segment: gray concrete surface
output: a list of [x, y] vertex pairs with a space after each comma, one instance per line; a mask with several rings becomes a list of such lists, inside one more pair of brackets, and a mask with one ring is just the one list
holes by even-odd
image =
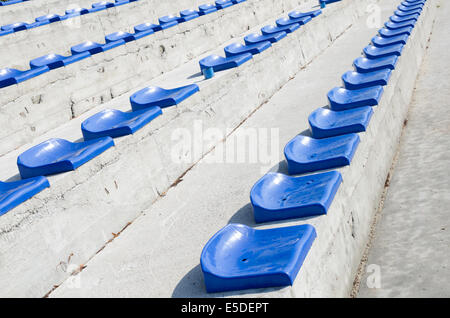
[[408, 121], [403, 133], [399, 149], [399, 156], [394, 168], [380, 220], [376, 227], [375, 238], [369, 253], [366, 272], [362, 279], [358, 297], [450, 297], [450, 136], [450, 115], [448, 110], [450, 106], [450, 55], [448, 37], [450, 29], [450, 3], [440, 0], [434, 28], [416, 85], [408, 116]]
[[[206, 140], [194, 135], [193, 141], [201, 143], [200, 150], [192, 149], [187, 145], [186, 150], [176, 154], [183, 158], [189, 155], [190, 161], [172, 162], [172, 149], [176, 143], [172, 133], [178, 129], [196, 130], [193, 124], [200, 119], [204, 128], [233, 129], [269, 98], [300, 69], [308, 69], [308, 64], [336, 40], [337, 36], [345, 31], [366, 8], [357, 1], [345, 1], [331, 8], [280, 43], [238, 68], [218, 73], [212, 80], [204, 81], [198, 74], [197, 59], [148, 83], [169, 87], [188, 82], [196, 82], [201, 86], [201, 91], [177, 107], [172, 107], [164, 110], [164, 115], [131, 136], [116, 139], [116, 146], [73, 172], [50, 176], [51, 187], [1, 217], [0, 224], [0, 280], [5, 287], [0, 289], [3, 295], [41, 296], [65, 279], [74, 270], [73, 266], [85, 263], [110, 239], [144, 210], [148, 208], [156, 198], [163, 195], [171, 184], [220, 141], [222, 137], [215, 135]], [[81, 137], [80, 123], [87, 116], [105, 107], [128, 109], [128, 96], [124, 95], [97, 107], [86, 113], [42, 135], [18, 149], [0, 158], [2, 180], [15, 177], [17, 170], [15, 163], [17, 155], [27, 148], [50, 137], [58, 137], [76, 140]], [[31, 258], [34, 262], [22, 262], [24, 257]], [[367, 41], [366, 37], [360, 41]]]
[[[282, 164], [271, 167], [260, 162], [228, 163], [216, 162], [221, 156], [224, 145], [219, 145], [183, 176], [181, 181], [148, 209], [120, 235], [89, 261], [79, 274], [71, 277], [51, 293], [51, 297], [96, 297], [107, 296], [164, 297], [233, 296], [270, 297], [304, 297], [349, 296], [353, 280], [367, 237], [371, 218], [376, 209], [400, 136], [402, 126], [411, 97], [414, 82], [431, 27], [434, 12], [425, 10], [411, 37], [379, 105], [376, 109], [368, 131], [361, 135], [361, 144], [350, 166], [339, 169], [344, 179], [327, 216], [267, 224], [263, 228], [295, 224], [310, 223], [316, 227], [318, 236], [293, 286], [282, 288], [255, 290], [207, 295], [204, 289], [199, 262], [201, 250], [208, 239], [228, 222], [248, 224], [255, 227], [248, 197], [251, 186], [269, 169], [285, 172]], [[298, 133], [307, 130], [307, 116], [313, 110], [326, 104], [326, 92], [340, 82], [340, 75], [351, 67], [352, 62], [374, 33], [374, 29], [367, 29], [365, 18], [358, 21], [328, 49], [298, 74], [235, 131], [227, 137], [227, 143], [246, 130], [279, 128], [278, 143], [272, 145], [281, 157], [284, 144]], [[390, 1], [381, 1], [384, 19], [391, 13], [395, 5]]]

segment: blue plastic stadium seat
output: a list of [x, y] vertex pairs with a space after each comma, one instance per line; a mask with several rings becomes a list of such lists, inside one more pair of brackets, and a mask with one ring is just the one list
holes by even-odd
[[317, 235], [314, 227], [308, 224], [280, 228], [257, 230], [241, 224], [229, 224], [216, 233], [207, 243], [203, 249], [200, 260], [202, 271], [207, 292], [211, 293], [258, 288], [262, 288], [292, 285]]
[[281, 32], [291, 33], [300, 28], [300, 24], [296, 23], [298, 24], [292, 24], [280, 27], [279, 26], [267, 25], [262, 28], [261, 29], [262, 34], [265, 35], [270, 35], [277, 34]]
[[83, 121], [81, 127], [84, 139], [85, 141], [108, 136], [114, 138], [132, 134], [150, 122], [157, 117], [162, 114], [161, 107], [154, 106], [135, 112], [123, 112], [113, 109], [107, 109], [100, 112]]
[[246, 1], [248, 0], [231, 0], [233, 4], [236, 4], [241, 3]]
[[326, 4], [331, 4], [332, 3], [342, 1], [340, 0], [320, 0], [320, 1], [325, 3]]
[[369, 45], [364, 48], [363, 51], [366, 57], [370, 59], [375, 59], [394, 55], [396, 56], [400, 56], [404, 45], [402, 44], [396, 44], [392, 45], [383, 47], [378, 47], [373, 45]]
[[316, 17], [322, 13], [322, 10], [318, 9], [320, 10], [308, 11], [310, 12], [293, 11], [288, 14], [288, 16], [292, 19], [296, 19], [306, 17], [308, 16], [312, 18]]
[[30, 61], [30, 65], [31, 69], [34, 69], [46, 66], [50, 69], [54, 69], [68, 65], [81, 60], [87, 58], [91, 56], [89, 52], [82, 53], [70, 56], [64, 56], [56, 54], [50, 54], [34, 59]]
[[255, 221], [258, 223], [320, 215], [326, 214], [342, 181], [341, 173], [335, 171], [331, 171], [322, 173], [298, 177], [293, 177], [278, 173], [270, 172], [264, 176], [252, 187], [250, 197], [253, 208]]
[[383, 92], [383, 86], [373, 86], [371, 87], [354, 90], [350, 90], [340, 87], [336, 87], [329, 91], [327, 95], [330, 106], [332, 110], [338, 111], [357, 107], [366, 106], [377, 106]]
[[0, 36], [8, 35], [9, 34], [13, 33], [15, 32], [11, 29], [7, 30], [1, 30], [0, 32]]
[[191, 9], [186, 10], [180, 11], [180, 17], [178, 21], [181, 23], [181, 22], [185, 22], [196, 18], [199, 17], [199, 12], [195, 10]]
[[102, 1], [102, 2], [93, 3], [92, 6], [93, 9], [95, 9], [102, 8], [100, 9], [110, 8], [115, 6], [115, 3], [106, 1]]
[[223, 9], [229, 7], [233, 5], [233, 2], [230, 0], [216, 0], [215, 3], [216, 7], [219, 9]]
[[396, 15], [394, 15], [390, 17], [390, 21], [397, 23], [401, 23], [409, 21], [417, 21], [418, 17], [419, 19], [419, 14], [415, 14], [417, 15], [413, 15], [405, 17], [400, 17]]
[[354, 60], [353, 64], [356, 70], [360, 73], [364, 73], [371, 72], [383, 69], [389, 69], [393, 70], [398, 60], [398, 56], [390, 56], [382, 58], [374, 59], [369, 59], [365, 57], [360, 57]]
[[16, 32], [28, 29], [30, 25], [24, 22], [17, 22], [19, 23], [15, 23], [2, 26], [1, 27], [0, 29], [3, 31], [7, 31], [11, 30], [14, 32]]
[[309, 117], [309, 123], [311, 128], [312, 136], [315, 138], [324, 138], [346, 134], [350, 133], [365, 132], [373, 112], [372, 107], [368, 106], [364, 106], [362, 107], [340, 111], [335, 111], [325, 108], [320, 108], [311, 113]]
[[122, 40], [126, 42], [129, 42], [135, 40], [134, 35], [127, 32], [119, 31], [120, 32], [115, 32], [105, 36], [105, 39], [106, 43], [116, 42], [117, 41]]
[[400, 28], [409, 27], [414, 27], [416, 22], [416, 20], [409, 20], [409, 21], [398, 23], [394, 23], [396, 22], [389, 21], [384, 24], [386, 28], [393, 30], [402, 29]]
[[355, 133], [321, 139], [317, 139], [302, 135], [297, 135], [287, 143], [284, 149], [284, 153], [287, 163], [289, 175], [302, 174], [308, 172], [312, 172], [334, 168], [349, 165], [360, 141], [359, 136]]
[[9, 1], [0, 2], [0, 6], [6, 6], [15, 4], [20, 3], [25, 1], [29, 1], [27, 0], [7, 0]]
[[306, 17], [295, 18], [297, 19], [287, 18], [281, 18], [277, 20], [276, 21], [277, 26], [282, 27], [288, 26], [294, 24], [304, 25], [305, 24], [312, 20], [311, 16], [304, 16]]
[[413, 29], [412, 27], [404, 27], [406, 28], [395, 29], [397, 30], [392, 30], [385, 28], [383, 28], [378, 31], [380, 35], [381, 36], [386, 38], [390, 37], [394, 37], [405, 34], [410, 35]]
[[115, 2], [114, 2], [116, 7], [126, 4], [130, 3], [130, 0], [115, 0]]
[[212, 67], [215, 72], [217, 72], [237, 67], [252, 59], [252, 54], [248, 53], [244, 53], [242, 54], [228, 57], [224, 57], [217, 55], [213, 54], [206, 57], [199, 61], [200, 67], [201, 70], [206, 69]]
[[204, 4], [199, 6], [199, 13], [200, 15], [204, 15], [212, 13], [217, 11], [217, 7], [211, 4]]
[[158, 87], [153, 86], [145, 88], [131, 95], [130, 100], [133, 111], [138, 111], [150, 107], [154, 106], [158, 106], [162, 108], [171, 106], [176, 105], [194, 94], [199, 91], [199, 87], [195, 84], [189, 85], [172, 89], [165, 89]]
[[24, 202], [32, 197], [46, 188], [50, 186], [48, 179], [40, 175], [39, 177], [10, 182], [0, 182], [0, 216], [4, 214], [20, 204]]
[[68, 16], [74, 16], [88, 14], [89, 12], [89, 10], [85, 8], [76, 8], [72, 9], [67, 9], [65, 12], [67, 17]]
[[418, 11], [422, 11], [423, 5], [421, 4], [419, 4], [415, 6], [409, 6], [399, 5], [397, 8], [398, 10], [403, 12]]
[[250, 45], [262, 42], [269, 41], [272, 43], [275, 43], [279, 41], [287, 36], [287, 32], [280, 32], [275, 34], [267, 35], [261, 35], [254, 33], [245, 36], [244, 41], [246, 45]]
[[37, 22], [42, 22], [47, 21], [50, 23], [51, 23], [67, 19], [67, 16], [62, 16], [55, 14], [47, 14], [49, 15], [44, 15], [39, 17], [34, 20]]
[[166, 29], [173, 26], [177, 25], [179, 22], [179, 17], [172, 15], [167, 15], [159, 18], [159, 24], [160, 22], [159, 28], [156, 28], [156, 31], [159, 31], [159, 29]]
[[253, 55], [258, 54], [267, 49], [271, 47], [271, 42], [269, 41], [264, 41], [266, 42], [262, 42], [251, 45], [244, 45], [240, 43], [234, 43], [227, 46], [224, 49], [226, 57], [229, 57], [243, 54], [244, 53], [250, 53]]
[[8, 68], [0, 69], [0, 88], [1, 88], [16, 84], [32, 78], [42, 74], [49, 71], [49, 67], [43, 66], [45, 67], [41, 67], [24, 71]]
[[106, 150], [114, 145], [114, 140], [108, 136], [103, 138], [81, 142], [73, 143], [63, 139], [50, 139], [27, 150], [18, 157], [17, 162], [20, 174], [23, 179], [28, 178], [45, 175], [49, 175], [74, 170], [85, 163], [102, 153]]
[[415, 1], [407, 2], [409, 1], [403, 1], [401, 4], [407, 7], [417, 6], [415, 5], [420, 4], [425, 4], [426, 2], [426, 0], [419, 0]]
[[403, 17], [407, 17], [412, 16], [419, 15], [421, 14], [421, 10], [417, 10], [405, 12], [398, 10], [397, 10], [393, 12], [396, 16]]
[[408, 35], [404, 34], [405, 35], [400, 35], [395, 37], [385, 38], [382, 37], [378, 35], [372, 38], [371, 43], [375, 46], [379, 47], [383, 47], [390, 46], [396, 44], [406, 44], [408, 39]]
[[365, 73], [361, 73], [353, 71], [349, 71], [343, 74], [342, 79], [345, 88], [353, 90], [356, 89], [360, 89], [379, 85], [383, 86], [387, 85], [389, 79], [391, 74], [391, 69], [383, 69], [377, 71]]

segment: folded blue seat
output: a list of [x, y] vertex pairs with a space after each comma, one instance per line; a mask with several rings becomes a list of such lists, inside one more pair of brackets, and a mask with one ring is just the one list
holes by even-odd
[[204, 247], [200, 259], [201, 267], [207, 292], [211, 293], [258, 288], [262, 288], [292, 285], [317, 235], [314, 227], [308, 224], [270, 229], [257, 230], [241, 224], [228, 224], [211, 238]]
[[312, 20], [311, 16], [304, 16], [306, 17], [295, 18], [297, 19], [287, 18], [281, 18], [276, 20], [276, 22], [277, 26], [282, 27], [288, 26], [294, 24], [304, 25], [305, 24]]
[[179, 17], [172, 15], [165, 15], [167, 16], [160, 17], [159, 20], [159, 27], [156, 28], [156, 31], [163, 30], [161, 29], [166, 29], [173, 26], [177, 25], [179, 22], [180, 17]]
[[426, 3], [426, 0], [421, 0], [423, 1], [414, 1], [412, 2], [404, 1], [400, 4], [406, 7], [412, 7], [416, 6], [420, 4], [422, 5]]
[[264, 35], [261, 35], [254, 33], [245, 36], [244, 41], [246, 45], [250, 45], [262, 42], [269, 41], [272, 43], [275, 43], [279, 41], [287, 36], [287, 32], [281, 32], [277, 33]]
[[116, 42], [117, 41], [122, 40], [126, 42], [129, 42], [135, 40], [135, 39], [134, 35], [127, 32], [119, 31], [120, 32], [115, 32], [105, 36], [105, 39], [106, 43]]
[[30, 65], [31, 69], [35, 69], [46, 66], [50, 69], [54, 69], [68, 65], [80, 60], [87, 58], [91, 56], [89, 52], [85, 52], [70, 56], [64, 56], [56, 54], [50, 54], [34, 59], [30, 61]]
[[47, 21], [50, 23], [51, 23], [67, 19], [67, 17], [66, 15], [62, 16], [55, 14], [47, 14], [49, 15], [44, 15], [39, 17], [34, 20], [37, 22], [42, 22]]
[[223, 9], [229, 7], [233, 5], [233, 2], [230, 0], [216, 0], [215, 3], [216, 7], [219, 9]]
[[410, 20], [408, 21], [397, 23], [390, 21], [389, 21], [384, 24], [386, 28], [393, 30], [402, 29], [400, 28], [409, 27], [414, 27], [416, 22], [416, 20]]
[[408, 34], [401, 34], [403, 35], [399, 35], [388, 38], [384, 38], [381, 36], [377, 35], [373, 37], [371, 41], [373, 45], [377, 46], [378, 47], [383, 47], [390, 46], [394, 44], [406, 44], [407, 41], [408, 43]]
[[190, 9], [186, 10], [180, 11], [180, 17], [178, 21], [179, 21], [179, 23], [188, 21], [196, 18], [200, 15], [198, 11]]
[[150, 23], [145, 23], [135, 26], [134, 29], [135, 33], [148, 32], [150, 32], [150, 34], [154, 33], [160, 26], [156, 24]]
[[25, 1], [29, 1], [27, 0], [7, 0], [9, 1], [0, 2], [0, 6], [4, 6], [20, 3]]
[[297, 24], [292, 24], [280, 27], [280, 26], [267, 25], [262, 28], [261, 29], [262, 34], [265, 35], [270, 35], [277, 34], [281, 32], [285, 32], [288, 34], [293, 32], [298, 29], [299, 29], [300, 25], [301, 24], [295, 23]]
[[357, 107], [366, 106], [377, 106], [383, 92], [383, 86], [373, 86], [371, 87], [354, 90], [350, 90], [340, 87], [336, 87], [328, 92], [327, 96], [331, 109], [338, 111]]
[[0, 216], [4, 214], [20, 204], [24, 202], [32, 197], [46, 188], [50, 186], [50, 185], [46, 177], [39, 176], [34, 178], [30, 178], [22, 180], [10, 182], [0, 182]]
[[83, 135], [85, 141], [108, 136], [114, 138], [132, 134], [150, 122], [157, 117], [162, 114], [161, 108], [157, 106], [152, 106], [139, 111], [131, 112], [123, 112], [113, 109], [106, 109], [88, 118], [82, 123], [81, 128]]
[[373, 72], [361, 73], [353, 71], [349, 71], [343, 74], [342, 79], [345, 88], [352, 90], [365, 88], [379, 85], [383, 86], [387, 85], [389, 79], [392, 71], [389, 69], [381, 69]]
[[357, 72], [362, 73], [372, 72], [383, 69], [389, 69], [393, 70], [398, 60], [398, 56], [393, 55], [387, 57], [375, 59], [369, 59], [365, 57], [360, 57], [354, 60], [353, 64]]
[[115, 3], [115, 7], [116, 7], [130, 3], [130, 0], [115, 0], [114, 5]]
[[142, 89], [130, 96], [130, 100], [133, 111], [141, 110], [149, 107], [156, 106], [162, 108], [179, 104], [181, 102], [194, 94], [199, 91], [199, 87], [195, 84], [189, 85], [172, 89], [164, 89], [159, 87], [153, 86]]
[[278, 173], [271, 172], [265, 175], [252, 187], [250, 197], [253, 208], [255, 221], [258, 223], [320, 215], [326, 214], [342, 181], [341, 173], [335, 171], [331, 171], [322, 173], [298, 177], [293, 177]]
[[8, 35], [9, 34], [14, 33], [14, 30], [10, 29], [8, 30], [1, 30], [0, 32], [0, 36]]
[[415, 14], [417, 15], [405, 16], [407, 17], [402, 17], [395, 15], [394, 15], [390, 17], [390, 21], [391, 21], [395, 23], [401, 23], [409, 21], [417, 21], [418, 17], [419, 19], [419, 14]]
[[35, 146], [27, 150], [18, 157], [17, 162], [20, 174], [23, 179], [28, 178], [45, 175], [49, 175], [74, 170], [88, 161], [94, 158], [114, 145], [113, 139], [109, 137], [105, 137], [93, 140], [73, 143], [63, 139], [50, 139]]
[[89, 10], [90, 13], [95, 12], [96, 12], [110, 8], [115, 6], [115, 3], [104, 1], [96, 3], [94, 3], [92, 4], [92, 8], [90, 9]]
[[236, 4], [241, 3], [246, 1], [248, 0], [231, 0], [233, 4]]
[[302, 135], [297, 135], [287, 143], [284, 149], [284, 153], [287, 163], [289, 175], [302, 174], [308, 172], [312, 172], [345, 166], [350, 164], [360, 140], [357, 134], [352, 133], [328, 138], [317, 139]]
[[383, 28], [378, 31], [380, 36], [387, 38], [390, 37], [394, 37], [405, 34], [409, 36], [411, 33], [413, 29], [413, 27], [403, 27], [405, 28], [395, 29], [397, 30], [392, 30], [385, 28]]
[[199, 61], [200, 67], [201, 70], [209, 68], [213, 68], [214, 71], [217, 72], [237, 67], [252, 59], [252, 54], [248, 53], [241, 54], [228, 57], [224, 57], [217, 55], [213, 54], [206, 57]]
[[11, 30], [14, 32], [16, 32], [28, 29], [29, 28], [29, 24], [24, 22], [17, 22], [19, 23], [15, 23], [2, 26], [1, 27], [0, 29], [3, 31], [7, 31]]
[[421, 10], [417, 10], [405, 12], [399, 10], [395, 10], [397, 11], [394, 11], [394, 15], [401, 17], [409, 17], [419, 15], [421, 14]]
[[41, 67], [24, 71], [8, 68], [0, 69], [0, 88], [1, 88], [16, 84], [32, 78], [42, 74], [49, 71], [49, 67], [45, 66]]
[[243, 54], [246, 53], [250, 53], [253, 55], [258, 54], [267, 49], [271, 47], [271, 42], [269, 41], [263, 41], [265, 42], [260, 42], [255, 44], [249, 45], [244, 45], [240, 43], [234, 43], [227, 46], [224, 49], [226, 57], [230, 57]]
[[364, 48], [363, 51], [366, 57], [370, 59], [374, 59], [381, 58], [394, 55], [396, 56], [400, 56], [403, 48], [405, 46], [402, 44], [395, 44], [390, 46], [378, 47], [373, 45], [369, 45]]
[[65, 12], [67, 17], [68, 16], [75, 16], [87, 14], [89, 13], [89, 10], [85, 8], [76, 8], [72, 9], [67, 9]]
[[320, 108], [311, 113], [309, 117], [309, 123], [311, 128], [312, 136], [315, 138], [324, 138], [341, 135], [366, 131], [366, 129], [373, 113], [372, 107], [368, 106], [365, 106], [341, 111], [335, 111], [325, 108]]
[[291, 19], [296, 19], [305, 17], [309, 17], [308, 16], [312, 18], [316, 17], [322, 13], [322, 10], [319, 9], [317, 10], [307, 12], [295, 11], [290, 12], [288, 15]]
[[199, 6], [199, 13], [200, 15], [204, 15], [212, 13], [217, 11], [217, 7], [211, 4], [204, 4]]

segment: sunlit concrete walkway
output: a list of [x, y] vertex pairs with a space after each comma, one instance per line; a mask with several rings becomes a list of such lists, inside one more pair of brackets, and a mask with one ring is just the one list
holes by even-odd
[[427, 52], [416, 85], [416, 89], [409, 112], [408, 121], [400, 144], [398, 161], [395, 166], [381, 216], [369, 255], [367, 265], [368, 272], [362, 278], [358, 297], [450, 297], [450, 111], [450, 44], [448, 36], [450, 29], [450, 2], [440, 1], [433, 31]]

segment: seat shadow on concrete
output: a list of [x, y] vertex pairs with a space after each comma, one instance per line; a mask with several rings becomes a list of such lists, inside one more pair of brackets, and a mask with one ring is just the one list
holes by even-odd
[[203, 297], [218, 298], [234, 296], [241, 296], [245, 297], [246, 294], [258, 294], [281, 290], [286, 287], [265, 288], [257, 289], [253, 289], [237, 291], [224, 292], [220, 293], [207, 293], [204, 283], [203, 275], [200, 264], [189, 271], [180, 281], [175, 288], [172, 294], [172, 298], [184, 298]]

